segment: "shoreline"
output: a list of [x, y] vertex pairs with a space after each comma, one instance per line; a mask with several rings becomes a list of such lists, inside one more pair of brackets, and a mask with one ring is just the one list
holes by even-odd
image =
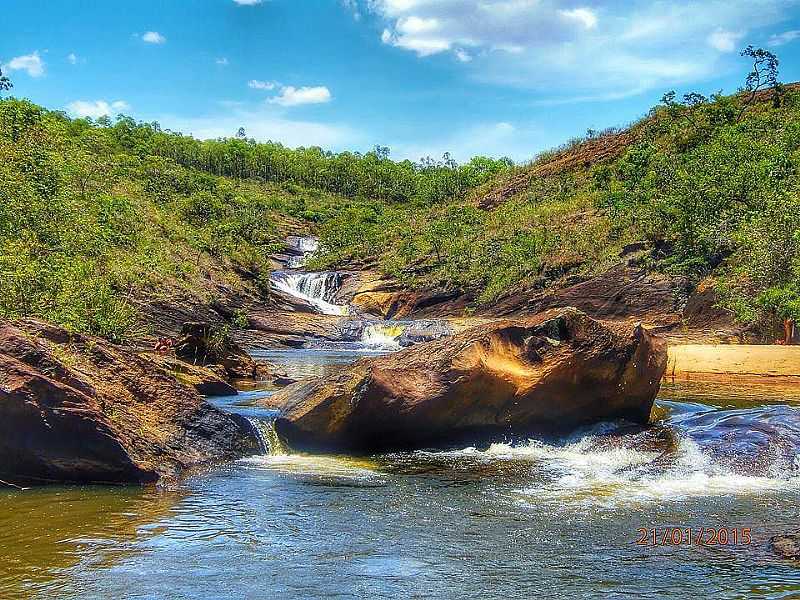
[[669, 345], [667, 369], [664, 376], [665, 380], [686, 380], [757, 383], [767, 385], [800, 385], [800, 346], [765, 345], [685, 344], [687, 345]]

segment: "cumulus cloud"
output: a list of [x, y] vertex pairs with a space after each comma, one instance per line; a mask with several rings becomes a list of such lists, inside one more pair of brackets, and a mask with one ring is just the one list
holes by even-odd
[[791, 30], [779, 34], [775, 34], [771, 36], [768, 42], [768, 45], [774, 47], [783, 45], [791, 42], [796, 39], [800, 38], [800, 30]]
[[[795, 0], [725, 0], [652, 2], [648, 0], [623, 0], [613, 3], [602, 3], [592, 0], [569, 2], [562, 0], [362, 0], [363, 4], [380, 22], [380, 41], [428, 60], [449, 53], [462, 63], [468, 74], [478, 80], [537, 89], [548, 93], [569, 88], [584, 98], [640, 93], [656, 87], [676, 86], [700, 80], [718, 71], [725, 54], [733, 52], [750, 32], [786, 21]], [[791, 34], [785, 37], [774, 36], [774, 45], [795, 39]]]
[[570, 10], [560, 10], [559, 14], [566, 19], [574, 21], [582, 25], [586, 29], [592, 29], [596, 27], [598, 20], [596, 14], [591, 10], [587, 8], [577, 8]]
[[87, 117], [95, 119], [105, 116], [109, 116], [130, 109], [129, 103], [119, 100], [110, 103], [104, 100], [89, 101], [79, 100], [69, 103], [66, 107], [69, 113], [75, 116], [82, 117]]
[[327, 103], [332, 99], [332, 95], [327, 87], [323, 86], [304, 87], [296, 88], [292, 86], [286, 86], [281, 88], [280, 94], [267, 100], [269, 103], [276, 104], [281, 106], [288, 107], [309, 104], [314, 104]]
[[248, 82], [248, 87], [252, 89], [263, 90], [273, 90], [278, 85], [274, 82], [270, 81], [265, 81], [257, 80], [253, 79]]
[[262, 0], [233, 0], [235, 4], [239, 5], [240, 6], [252, 6], [260, 4], [264, 1]]
[[149, 31], [144, 33], [141, 38], [144, 42], [154, 44], [163, 44], [167, 41], [165, 36], [164, 36], [158, 32], [153, 31]]
[[252, 89], [269, 91], [277, 90], [278, 94], [267, 99], [267, 103], [287, 107], [309, 104], [315, 104], [326, 103], [332, 100], [332, 95], [329, 89], [325, 86], [304, 86], [300, 87], [286, 86], [274, 81], [265, 81], [253, 79], [249, 81], [247, 85]]
[[732, 52], [736, 49], [739, 42], [744, 36], [744, 33], [738, 32], [726, 31], [719, 29], [710, 34], [707, 39], [708, 44], [713, 48], [721, 52]]
[[225, 57], [220, 57], [215, 60], [215, 64], [216, 64], [220, 66], [228, 66], [229, 62], [227, 58]]
[[2, 65], [4, 70], [11, 71], [24, 71], [30, 76], [35, 78], [43, 76], [45, 72], [44, 63], [37, 50], [32, 53], [12, 58], [8, 63]]
[[78, 60], [77, 54], [73, 53], [69, 53], [66, 58], [69, 63], [73, 65], [77, 64]]

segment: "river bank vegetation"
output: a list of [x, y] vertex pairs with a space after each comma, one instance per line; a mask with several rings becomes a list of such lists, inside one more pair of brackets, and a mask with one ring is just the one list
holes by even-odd
[[[323, 252], [313, 267], [369, 263], [411, 287], [435, 286], [462, 291], [483, 304], [521, 284], [545, 288], [561, 276], [594, 274], [613, 264], [628, 244], [644, 244], [647, 268], [686, 276], [691, 283], [713, 274], [719, 302], [741, 322], [765, 330], [786, 318], [800, 319], [800, 94], [795, 86], [779, 86], [770, 54], [748, 49], [754, 66], [741, 95], [687, 95], [679, 102], [673, 94], [627, 130], [594, 131], [525, 165], [480, 157], [460, 166], [446, 154], [442, 160], [392, 161], [385, 147], [366, 153], [330, 153], [317, 148], [291, 150], [276, 143], [256, 143], [242, 130], [232, 138], [201, 141], [126, 117], [78, 120], [15, 98], [0, 99], [0, 317], [40, 316], [73, 329], [123, 340], [137, 324], [136, 297], [161, 294], [170, 287], [201, 294], [199, 281], [210, 271], [234, 284], [246, 279], [268, 294], [269, 258], [291, 226], [318, 232]], [[497, 193], [502, 200], [486, 205], [481, 199]]]

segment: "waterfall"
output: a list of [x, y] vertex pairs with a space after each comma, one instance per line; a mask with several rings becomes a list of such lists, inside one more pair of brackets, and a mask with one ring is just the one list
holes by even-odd
[[299, 250], [305, 254], [309, 254], [317, 251], [319, 247], [319, 242], [317, 238], [309, 236], [305, 237], [298, 237], [295, 247]]
[[378, 323], [367, 325], [362, 332], [361, 341], [365, 346], [392, 349], [399, 349], [401, 346], [399, 340], [406, 328], [406, 324], [388, 322], [390, 323]]
[[288, 454], [288, 450], [280, 439], [276, 431], [274, 420], [264, 420], [256, 418], [250, 418], [249, 420], [258, 439], [260, 448], [263, 455], [282, 456]]
[[290, 236], [287, 240], [290, 248], [300, 254], [290, 256], [287, 262], [288, 269], [298, 269], [304, 266], [309, 256], [319, 249], [319, 242], [317, 238], [309, 236], [308, 237]]
[[341, 284], [341, 275], [336, 272], [298, 272], [276, 271], [271, 275], [271, 282], [274, 287], [290, 295], [308, 302], [320, 313], [331, 315], [349, 315], [349, 306], [334, 304], [332, 301]]

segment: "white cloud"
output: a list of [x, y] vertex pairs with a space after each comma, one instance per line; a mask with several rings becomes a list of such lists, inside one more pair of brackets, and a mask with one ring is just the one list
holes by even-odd
[[323, 86], [304, 87], [296, 88], [292, 86], [282, 87], [279, 95], [268, 99], [269, 103], [286, 107], [309, 104], [327, 103], [332, 99], [332, 95], [327, 87]]
[[45, 72], [44, 63], [39, 55], [38, 51], [34, 51], [33, 53], [12, 58], [9, 62], [3, 65], [3, 69], [10, 71], [24, 71], [30, 76], [35, 78], [43, 76]]
[[774, 47], [783, 45], [791, 42], [796, 39], [800, 38], [800, 30], [791, 30], [778, 34], [774, 34], [769, 38], [768, 45]]
[[[565, 90], [570, 90], [574, 96], [588, 99], [645, 92], [649, 90], [691, 84], [720, 71], [726, 58], [751, 32], [786, 21], [797, 0], [673, 0], [667, 1], [634, 0], [600, 3], [595, 0], [578, 0], [576, 5], [562, 0], [362, 0], [381, 24], [380, 38], [383, 43], [412, 52], [422, 59], [449, 53], [463, 63], [468, 75], [480, 81], [537, 89], [560, 100]], [[774, 44], [785, 43], [783, 37], [774, 36]], [[709, 52], [709, 45], [718, 51]]]
[[248, 87], [252, 89], [263, 90], [273, 90], [277, 85], [275, 82], [269, 81], [254, 80], [248, 81]]
[[225, 57], [220, 57], [215, 60], [215, 64], [216, 64], [220, 66], [228, 66], [229, 62], [227, 58]]
[[594, 12], [587, 8], [578, 8], [570, 10], [560, 10], [559, 12], [565, 19], [575, 21], [581, 24], [585, 29], [594, 29], [597, 25], [598, 19]]
[[158, 32], [153, 31], [149, 31], [144, 33], [141, 38], [144, 42], [154, 44], [163, 44], [167, 41], [165, 37]]
[[78, 60], [77, 54], [73, 53], [69, 53], [66, 58], [69, 63], [73, 65], [77, 64]]
[[69, 113], [79, 117], [87, 117], [95, 119], [105, 116], [109, 116], [130, 109], [129, 103], [119, 100], [110, 103], [104, 100], [88, 101], [79, 100], [69, 103], [66, 107]]
[[733, 52], [736, 48], [739, 41], [744, 37], [744, 33], [740, 32], [725, 31], [721, 29], [717, 29], [708, 36], [707, 43], [713, 48], [721, 52]]
[[437, 19], [433, 18], [426, 19], [417, 17], [412, 15], [408, 17], [399, 19], [396, 24], [397, 31], [405, 35], [411, 35], [411, 36], [429, 33], [435, 31], [439, 28], [439, 23]]
[[235, 4], [239, 5], [240, 6], [252, 6], [260, 4], [264, 1], [262, 0], [233, 0]]

